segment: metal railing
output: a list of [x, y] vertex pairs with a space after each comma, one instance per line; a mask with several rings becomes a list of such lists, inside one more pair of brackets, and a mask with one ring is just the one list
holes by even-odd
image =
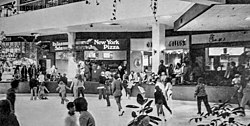
[[24, 13], [37, 10], [53, 7], [68, 4], [82, 1], [86, 1], [84, 0], [47, 0], [49, 1], [41, 0], [36, 0], [26, 3], [20, 4], [19, 6], [9, 5], [4, 5], [0, 6], [0, 18], [3, 17], [8, 17]]

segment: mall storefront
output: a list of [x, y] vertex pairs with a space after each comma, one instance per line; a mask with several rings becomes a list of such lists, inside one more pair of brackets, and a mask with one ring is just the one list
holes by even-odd
[[242, 64], [245, 68], [249, 68], [249, 59], [247, 56], [243, 56], [250, 48], [250, 32], [244, 31], [241, 32], [234, 32], [218, 33], [204, 34], [196, 35], [192, 35], [191, 55], [191, 59], [193, 63], [198, 63], [199, 65], [202, 69], [206, 78], [208, 84], [213, 85], [227, 85], [230, 83], [225, 83], [225, 77], [224, 75], [229, 63], [231, 62], [235, 62], [236, 63], [236, 67]]

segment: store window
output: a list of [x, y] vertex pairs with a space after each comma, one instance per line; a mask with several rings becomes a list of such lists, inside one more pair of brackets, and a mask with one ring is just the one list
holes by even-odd
[[165, 58], [166, 64], [170, 65], [171, 64], [176, 65], [178, 63], [182, 63], [186, 57], [189, 57], [189, 50], [187, 49], [178, 49], [174, 50], [166, 50], [165, 53]]
[[244, 53], [244, 47], [211, 47], [209, 48], [205, 48], [205, 66], [206, 64], [205, 70], [208, 71], [222, 71], [226, 70], [228, 63], [232, 62], [232, 61], [236, 63], [236, 66], [240, 65], [239, 64], [239, 59], [241, 54]]

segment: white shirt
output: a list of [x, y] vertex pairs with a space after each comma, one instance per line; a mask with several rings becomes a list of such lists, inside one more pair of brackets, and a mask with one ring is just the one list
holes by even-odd
[[42, 74], [41, 73], [38, 77], [38, 81], [40, 82], [44, 82], [45, 80], [45, 76]]

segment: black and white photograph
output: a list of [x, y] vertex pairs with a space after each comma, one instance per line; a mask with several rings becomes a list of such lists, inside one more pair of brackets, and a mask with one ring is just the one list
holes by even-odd
[[0, 0], [0, 126], [250, 126], [250, 0]]

